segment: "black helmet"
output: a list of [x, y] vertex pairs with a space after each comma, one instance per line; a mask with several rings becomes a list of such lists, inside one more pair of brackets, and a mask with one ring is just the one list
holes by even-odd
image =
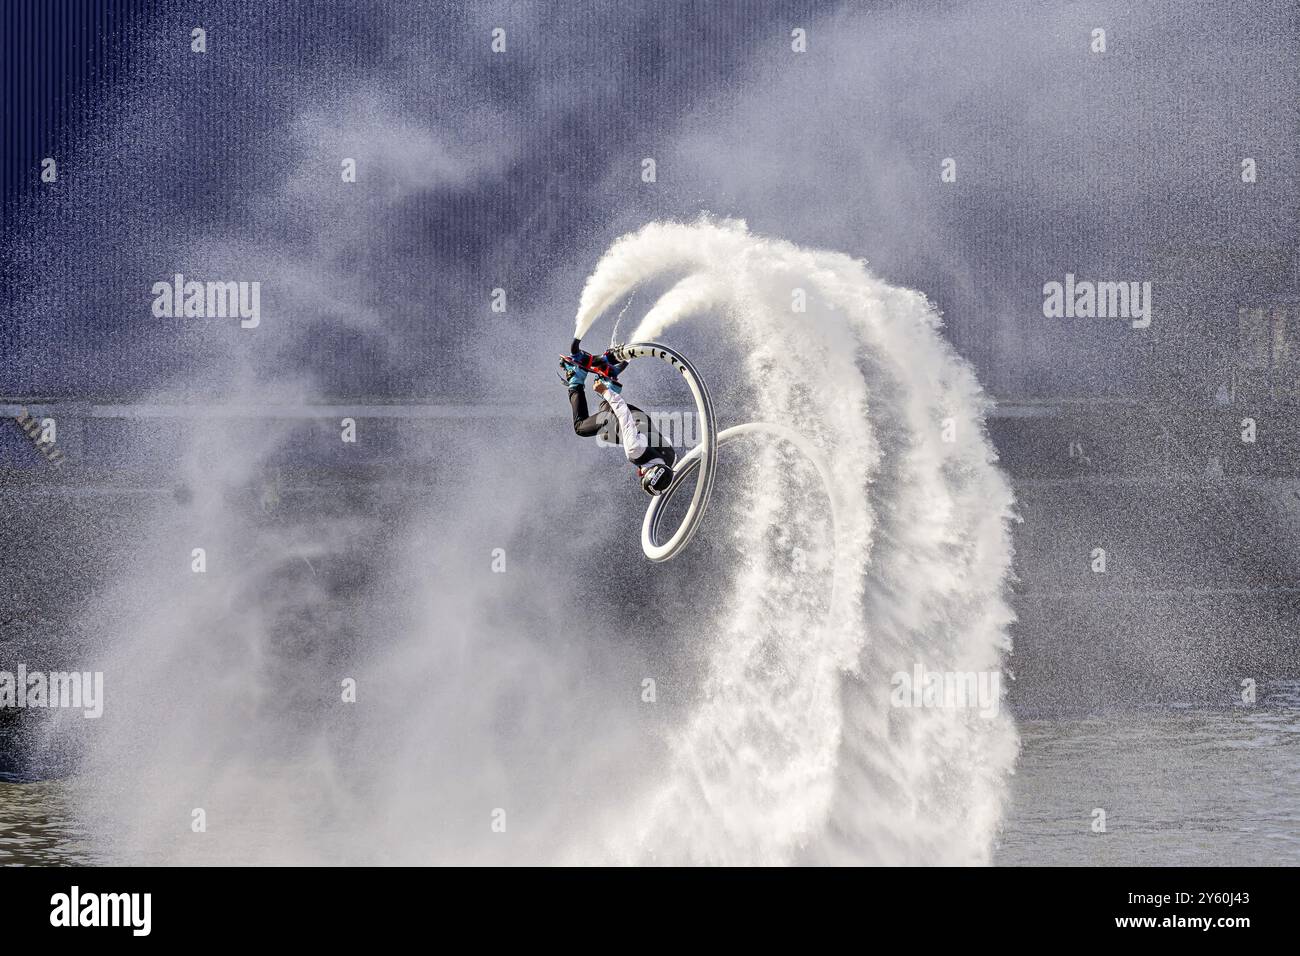
[[647, 466], [638, 470], [642, 479], [641, 483], [644, 491], [651, 496], [657, 496], [663, 493], [671, 484], [673, 477], [672, 469], [661, 463]]

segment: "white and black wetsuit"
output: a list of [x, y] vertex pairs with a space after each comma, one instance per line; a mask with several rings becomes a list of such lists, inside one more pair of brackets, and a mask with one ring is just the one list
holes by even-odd
[[628, 403], [617, 393], [609, 390], [595, 414], [589, 414], [584, 386], [575, 386], [568, 389], [575, 433], [582, 437], [599, 436], [614, 445], [621, 445], [629, 462], [639, 467], [661, 463], [671, 468], [675, 464], [676, 454], [672, 445], [665, 441], [649, 416], [642, 410]]

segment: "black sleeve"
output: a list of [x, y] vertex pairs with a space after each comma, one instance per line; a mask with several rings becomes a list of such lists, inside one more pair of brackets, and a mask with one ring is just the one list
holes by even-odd
[[569, 393], [575, 433], [582, 437], [591, 437], [598, 434], [603, 424], [603, 414], [589, 415], [584, 386], [569, 389]]

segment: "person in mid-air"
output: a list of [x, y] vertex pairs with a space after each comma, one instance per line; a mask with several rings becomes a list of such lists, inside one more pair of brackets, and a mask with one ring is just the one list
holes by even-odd
[[[617, 361], [610, 350], [602, 356], [593, 356], [581, 350], [579, 339], [572, 342], [569, 355], [560, 357], [560, 370], [568, 390], [575, 434], [582, 437], [600, 436], [609, 444], [622, 447], [627, 460], [637, 468], [643, 490], [653, 496], [661, 495], [672, 482], [676, 453], [672, 445], [665, 441], [644, 411], [628, 403], [621, 395], [622, 387], [616, 378], [628, 363]], [[585, 389], [586, 378], [590, 372], [594, 379], [593, 388], [602, 400], [596, 414], [589, 414]]]

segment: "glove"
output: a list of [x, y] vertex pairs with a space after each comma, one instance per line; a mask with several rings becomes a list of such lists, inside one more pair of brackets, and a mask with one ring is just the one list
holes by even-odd
[[627, 367], [629, 363], [625, 361], [617, 361], [614, 356], [614, 350], [612, 349], [605, 352], [603, 357], [610, 369], [611, 376], [618, 376]]
[[616, 393], [621, 393], [622, 389], [621, 384], [603, 375], [597, 375], [599, 388], [598, 392], [603, 389]]
[[587, 371], [567, 360], [562, 358], [560, 361], [560, 373], [566, 385], [569, 389], [583, 387], [586, 381]]

